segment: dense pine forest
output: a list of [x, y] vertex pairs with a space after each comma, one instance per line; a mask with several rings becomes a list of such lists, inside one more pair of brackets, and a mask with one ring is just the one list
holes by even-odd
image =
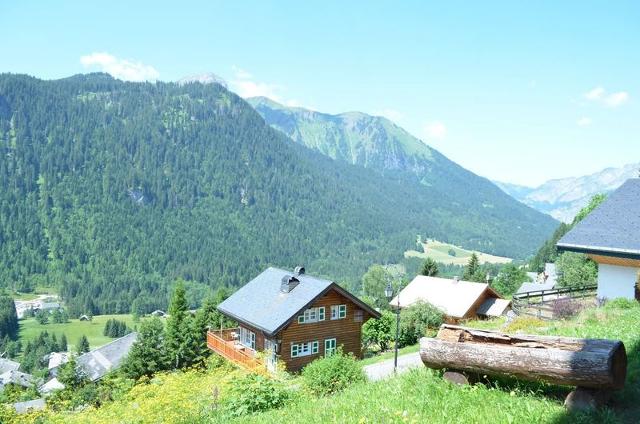
[[554, 220], [516, 203], [500, 205], [479, 202], [474, 193], [452, 193], [415, 182], [406, 174], [380, 176], [376, 171], [338, 162], [294, 143], [266, 124], [246, 102], [218, 84], [124, 83], [104, 74], [81, 75], [49, 82], [23, 75], [0, 74], [0, 286], [27, 292], [37, 285], [57, 286], [71, 314], [145, 312], [166, 307], [169, 288], [177, 279], [187, 280], [191, 299], [198, 299], [210, 287], [241, 285], [267, 265], [290, 267], [304, 263], [311, 272], [347, 282], [357, 281], [371, 263], [395, 262], [406, 248], [413, 245], [417, 234], [500, 255], [526, 257], [550, 235], [556, 224]]

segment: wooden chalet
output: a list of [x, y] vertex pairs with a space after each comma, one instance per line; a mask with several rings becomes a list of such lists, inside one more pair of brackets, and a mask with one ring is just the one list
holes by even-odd
[[209, 348], [228, 359], [247, 367], [265, 366], [273, 370], [279, 361], [287, 371], [297, 371], [315, 359], [334, 353], [338, 347], [361, 358], [361, 326], [370, 318], [379, 318], [379, 313], [334, 282], [307, 275], [304, 268], [298, 266], [294, 272], [270, 267], [260, 274], [219, 305], [218, 311], [239, 323], [237, 328], [208, 331], [207, 340]]
[[611, 299], [615, 298], [640, 299], [640, 291], [638, 287], [640, 281], [640, 178], [633, 178], [628, 180], [614, 192], [608, 196], [606, 200], [559, 240], [557, 244], [558, 250], [584, 253], [598, 264], [598, 283], [597, 294], [599, 298]]
[[510, 307], [510, 301], [503, 298], [487, 284], [460, 280], [456, 278], [452, 279], [419, 275], [412, 280], [401, 292], [388, 303], [393, 308], [405, 308], [420, 302], [429, 303], [443, 311], [447, 322], [451, 323], [468, 319], [499, 316], [507, 312]]

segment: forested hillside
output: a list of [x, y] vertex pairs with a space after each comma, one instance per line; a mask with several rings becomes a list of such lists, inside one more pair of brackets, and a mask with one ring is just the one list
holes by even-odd
[[218, 84], [124, 83], [103, 74], [82, 75], [55, 81], [43, 81], [28, 76], [0, 74], [0, 285], [26, 290], [40, 283], [57, 285], [72, 314], [89, 313], [147, 312], [166, 305], [168, 285], [183, 277], [192, 291], [212, 286], [241, 284], [269, 264], [290, 267], [304, 263], [311, 272], [342, 281], [356, 281], [369, 264], [396, 261], [413, 242], [417, 234], [500, 255], [524, 257], [529, 254], [553, 231], [554, 221], [515, 202], [504, 202], [499, 198], [480, 196], [474, 187], [450, 189], [411, 182], [404, 173], [382, 176], [374, 171], [336, 161], [290, 141], [283, 134], [270, 128], [247, 103]]

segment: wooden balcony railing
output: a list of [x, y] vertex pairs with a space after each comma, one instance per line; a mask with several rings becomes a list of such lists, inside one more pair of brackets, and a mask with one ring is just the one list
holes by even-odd
[[229, 360], [242, 366], [249, 369], [253, 369], [259, 367], [265, 367], [264, 363], [255, 357], [255, 351], [241, 345], [233, 338], [232, 333], [238, 333], [238, 329], [234, 328], [232, 329], [212, 330], [207, 332], [207, 344], [208, 348]]

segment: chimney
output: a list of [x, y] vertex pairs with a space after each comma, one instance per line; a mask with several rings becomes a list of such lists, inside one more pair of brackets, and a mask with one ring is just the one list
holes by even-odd
[[292, 290], [298, 285], [299, 281], [298, 279], [294, 277], [289, 275], [286, 275], [282, 277], [280, 291], [283, 293], [288, 293]]
[[297, 266], [294, 271], [295, 273], [295, 275], [301, 275], [305, 274], [305, 268], [302, 266]]
[[460, 280], [459, 276], [454, 276], [453, 281], [454, 283], [458, 283]]

